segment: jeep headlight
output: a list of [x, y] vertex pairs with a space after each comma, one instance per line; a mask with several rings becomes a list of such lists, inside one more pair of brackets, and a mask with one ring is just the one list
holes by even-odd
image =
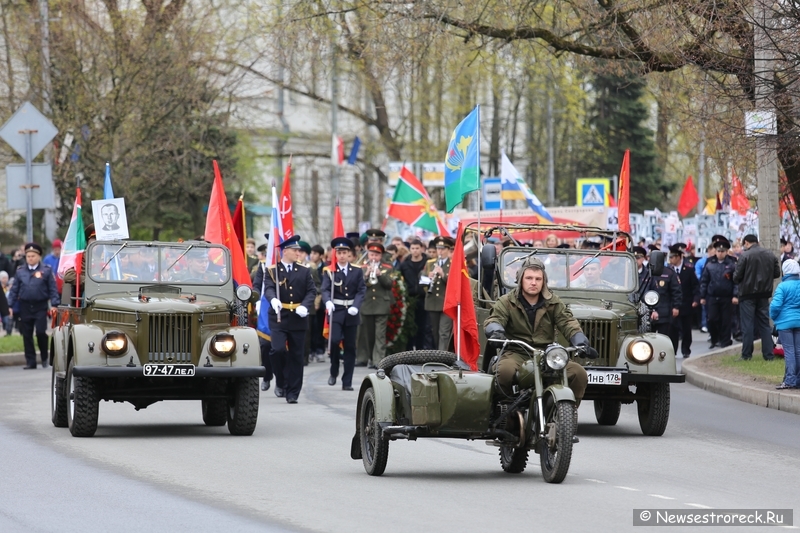
[[645, 364], [652, 360], [654, 352], [652, 345], [648, 342], [643, 340], [635, 340], [628, 345], [627, 352], [627, 357], [633, 362], [639, 364]]
[[232, 355], [236, 348], [236, 344], [234, 336], [229, 333], [219, 333], [212, 337], [209, 348], [212, 354], [219, 357], [228, 357]]
[[246, 285], [239, 285], [236, 290], [236, 295], [239, 300], [245, 302], [249, 300], [253, 292], [251, 288]]
[[554, 370], [560, 370], [564, 368], [569, 360], [569, 356], [566, 350], [561, 345], [549, 345], [545, 350], [545, 361], [550, 368]]
[[646, 305], [653, 307], [658, 303], [660, 298], [658, 292], [652, 290], [648, 290], [644, 295], [643, 299]]
[[109, 355], [115, 356], [124, 354], [127, 350], [128, 341], [127, 337], [124, 333], [117, 331], [112, 331], [107, 333], [103, 338], [101, 344], [103, 351]]

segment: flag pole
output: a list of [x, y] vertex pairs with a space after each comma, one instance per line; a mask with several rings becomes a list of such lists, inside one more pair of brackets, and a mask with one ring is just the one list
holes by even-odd
[[[461, 359], [461, 329], [462, 331], [461, 324], [461, 303], [459, 302], [457, 309], [457, 319], [458, 325], [456, 335], [457, 335], [456, 340], [456, 350], [457, 360], [460, 361]], [[461, 275], [461, 273], [458, 274]]]
[[[481, 240], [482, 236], [481, 219], [481, 209], [480, 202], [479, 200], [477, 222], [478, 222], [477, 243], [477, 248], [478, 252], [477, 259], [477, 275], [479, 288], [478, 289], [478, 298], [480, 301], [481, 289], [483, 286], [481, 275], [481, 257], [482, 245]], [[480, 106], [477, 104], [477, 126], [478, 130], [477, 141], [477, 155], [478, 181], [480, 186]], [[460, 325], [460, 305], [459, 307], [459, 327]], [[502, 192], [501, 194], [501, 203], [502, 201]]]

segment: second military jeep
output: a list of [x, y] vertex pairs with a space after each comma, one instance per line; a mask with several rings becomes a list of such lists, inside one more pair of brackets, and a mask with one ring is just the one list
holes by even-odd
[[[483, 297], [476, 302], [477, 316], [481, 340], [482, 368], [487, 371], [495, 350], [491, 343], [487, 344], [482, 325], [488, 316], [495, 299], [516, 287], [516, 273], [526, 258], [532, 255], [544, 262], [549, 288], [561, 298], [579, 322], [584, 333], [600, 356], [596, 359], [576, 358], [588, 373], [589, 382], [583, 400], [593, 400], [597, 422], [602, 425], [616, 425], [623, 405], [636, 402], [640, 426], [644, 435], [659, 436], [663, 434], [668, 422], [670, 406], [670, 383], [684, 383], [685, 375], [677, 373], [675, 355], [671, 341], [667, 336], [649, 332], [649, 307], [656, 304], [658, 296], [654, 290], [642, 295], [636, 260], [630, 250], [630, 237], [623, 233], [582, 226], [522, 224], [496, 226], [486, 229], [486, 223], [482, 223], [484, 239], [499, 234], [511, 239], [511, 246], [505, 247], [498, 256], [493, 246], [484, 246], [479, 259], [482, 267]], [[601, 239], [608, 243], [601, 249], [534, 248], [518, 245], [513, 235], [542, 233], [567, 232], [587, 238]], [[660, 274], [663, 267], [663, 254], [656, 252], [645, 278]], [[558, 342], [567, 346], [568, 341], [559, 334]], [[468, 226], [474, 237], [478, 227]]]
[[257, 296], [249, 287], [242, 285], [235, 289], [231, 276], [231, 260], [227, 248], [203, 242], [174, 243], [121, 241], [107, 242], [95, 241], [85, 251], [84, 277], [77, 290], [70, 284], [65, 283], [51, 338], [52, 390], [52, 423], [58, 427], [69, 427], [73, 436], [94, 436], [98, 422], [99, 401], [129, 402], [138, 410], [162, 400], [201, 400], [203, 421], [210, 426], [227, 426], [232, 435], [252, 435], [256, 426], [260, 395], [258, 378], [266, 373], [260, 362], [259, 340], [255, 330], [246, 326], [245, 304]]

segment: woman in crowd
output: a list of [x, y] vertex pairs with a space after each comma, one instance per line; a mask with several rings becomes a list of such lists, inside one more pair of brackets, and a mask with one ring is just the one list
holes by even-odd
[[795, 259], [787, 259], [782, 266], [783, 277], [775, 292], [770, 307], [770, 316], [774, 322], [779, 334], [779, 338], [784, 350], [786, 367], [784, 381], [776, 388], [780, 390], [800, 388], [800, 265]]

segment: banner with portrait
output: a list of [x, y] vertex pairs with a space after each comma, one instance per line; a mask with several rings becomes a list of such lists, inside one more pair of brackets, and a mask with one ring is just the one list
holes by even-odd
[[97, 240], [117, 240], [129, 238], [129, 232], [125, 207], [124, 198], [112, 198], [114, 199], [92, 200], [92, 211]]

